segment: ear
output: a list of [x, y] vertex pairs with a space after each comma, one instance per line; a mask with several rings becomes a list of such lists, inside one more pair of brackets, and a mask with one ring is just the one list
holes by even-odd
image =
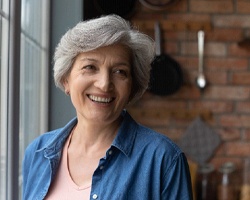
[[64, 90], [67, 95], [69, 95], [70, 92], [69, 87], [68, 79], [66, 77], [63, 81]]

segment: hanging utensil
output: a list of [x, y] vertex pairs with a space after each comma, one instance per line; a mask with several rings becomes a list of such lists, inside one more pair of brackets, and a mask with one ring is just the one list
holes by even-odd
[[153, 10], [162, 10], [166, 8], [168, 8], [166, 7], [174, 3], [175, 2], [179, 1], [177, 0], [138, 0], [142, 3], [141, 4], [148, 8], [149, 8]]
[[198, 75], [196, 79], [196, 84], [199, 89], [202, 90], [206, 87], [207, 83], [204, 73], [203, 64], [204, 66], [203, 60], [204, 60], [203, 56], [204, 58], [204, 39], [205, 35], [204, 31], [200, 30], [198, 33], [198, 50], [199, 62]]
[[149, 87], [149, 91], [155, 94], [160, 95], [170, 95], [176, 92], [181, 86], [183, 82], [183, 77], [181, 67], [178, 62], [176, 62], [173, 58], [168, 55], [161, 52], [161, 32], [159, 22], [155, 22], [155, 32], [156, 52], [156, 56], [154, 60], [151, 65], [152, 67], [151, 71]]
[[94, 4], [97, 10], [101, 13], [106, 15], [111, 14], [116, 14], [124, 18], [130, 18], [134, 12], [135, 11], [136, 3], [138, 1], [134, 0], [98, 0], [94, 0]]
[[194, 161], [200, 165], [203, 165], [208, 162], [210, 158], [214, 155], [215, 151], [219, 146], [221, 142], [221, 139], [219, 134], [211, 127], [198, 116], [198, 117], [193, 120], [193, 121], [187, 128], [179, 142], [179, 145], [186, 154]]

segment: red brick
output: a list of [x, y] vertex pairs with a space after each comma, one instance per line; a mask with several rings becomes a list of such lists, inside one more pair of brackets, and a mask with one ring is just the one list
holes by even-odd
[[227, 84], [228, 80], [228, 79], [227, 76], [228, 78], [227, 72], [219, 72], [221, 71], [216, 72], [206, 71], [207, 67], [205, 67], [205, 69], [204, 73], [206, 78], [209, 85], [223, 85]]
[[238, 0], [236, 1], [237, 7], [237, 13], [244, 14], [249, 14], [250, 12], [250, 4], [249, 0]]
[[200, 93], [200, 92], [194, 84], [190, 85], [185, 85], [180, 88], [177, 93], [176, 93], [169, 97], [169, 98], [173, 98], [189, 100], [199, 99], [201, 94]]
[[[183, 0], [181, 1], [176, 1], [172, 4], [168, 6], [167, 5], [167, 10], [169, 10], [168, 14], [169, 13], [182, 13], [186, 11], [188, 11], [188, 0]], [[162, 11], [165, 15], [166, 12], [166, 9]]]
[[222, 115], [219, 119], [219, 123], [221, 126], [228, 127], [233, 127], [237, 128], [235, 127], [242, 128], [250, 128], [250, 115]]
[[155, 108], [170, 109], [174, 108], [183, 109], [187, 109], [187, 103], [184, 101], [176, 101], [166, 100], [165, 98], [155, 99], [152, 98], [145, 101], [140, 101], [140, 107], [145, 109], [146, 108]]
[[195, 57], [179, 56], [177, 59], [180, 64], [183, 67], [181, 68], [188, 71], [193, 70], [197, 70], [198, 68], [198, 60], [196, 56]]
[[177, 55], [175, 54], [179, 53], [178, 44], [177, 42], [163, 42], [162, 45], [162, 53], [164, 53], [169, 55], [173, 58], [174, 58], [173, 55]]
[[197, 43], [193, 42], [184, 42], [182, 43], [181, 44], [181, 54], [187, 56], [191, 56], [189, 55], [194, 56], [194, 55], [196, 56], [198, 51], [197, 50]]
[[236, 105], [236, 112], [239, 113], [243, 113], [250, 114], [250, 102], [249, 101], [247, 102], [237, 102]]
[[212, 41], [229, 42], [237, 42], [241, 40], [243, 36], [242, 30], [241, 29], [229, 28], [217, 28], [205, 33], [206, 35], [206, 39], [210, 41], [210, 40]]
[[[227, 80], [227, 73], [225, 72], [211, 72], [206, 70], [206, 67], [204, 67], [204, 74], [207, 81], [209, 85], [226, 85], [228, 81]], [[194, 85], [196, 84], [195, 81], [198, 75], [198, 69], [194, 69], [196, 70], [188, 71], [185, 75], [185, 82], [186, 84], [190, 84]], [[197, 65], [196, 68], [198, 68]]]
[[206, 66], [209, 70], [216, 71], [228, 71], [226, 70], [240, 71], [248, 69], [248, 60], [245, 58], [206, 58], [206, 63], [205, 61]]
[[237, 73], [233, 73], [232, 78], [232, 83], [236, 85], [249, 85], [250, 87], [250, 72], [241, 72]]
[[[226, 56], [227, 52], [226, 49], [226, 45], [222, 43], [208, 42], [206, 43], [205, 41], [204, 50], [204, 56], [217, 56], [215, 57], [222, 56]], [[198, 55], [198, 46], [197, 42], [188, 42], [184, 43], [184, 41], [181, 45], [181, 54], [184, 55]]]
[[243, 140], [246, 141], [250, 141], [250, 127], [249, 129], [245, 129], [243, 132]]
[[241, 133], [239, 129], [235, 128], [228, 127], [226, 128], [222, 128], [217, 131], [220, 136], [221, 136], [221, 138], [224, 142], [227, 141], [237, 140], [241, 139]]
[[232, 156], [249, 156], [250, 148], [250, 143], [248, 142], [242, 142], [238, 141], [240, 142], [228, 142], [226, 145], [226, 151], [227, 155]]
[[186, 21], [190, 22], [195, 21], [201, 21], [210, 22], [211, 20], [211, 16], [208, 14], [200, 13], [196, 14], [198, 13], [194, 13], [188, 12], [190, 13], [170, 13], [168, 16], [168, 18], [169, 20]]
[[[249, 15], [239, 15], [233, 14], [235, 15], [216, 15], [214, 18], [213, 23], [214, 27], [218, 27], [223, 28], [227, 27], [228, 28], [250, 28], [250, 24]], [[207, 1], [210, 2], [212, 1]]]
[[180, 141], [179, 140], [182, 136], [184, 132], [184, 130], [179, 128], [162, 127], [161, 127], [158, 127], [153, 129], [156, 130], [156, 131], [161, 133], [167, 136], [171, 139], [175, 141], [176, 142]]
[[231, 56], [236, 57], [244, 57], [249, 58], [250, 54], [250, 51], [244, 48], [242, 48], [236, 43], [232, 43], [234, 44], [229, 45], [228, 50], [228, 56], [233, 57]]
[[151, 128], [166, 126], [169, 126], [171, 123], [170, 119], [168, 118], [170, 117], [166, 118], [162, 118], [146, 117], [139, 117], [135, 115], [131, 112], [130, 112], [133, 118], [138, 122], [142, 124]]
[[205, 45], [204, 43], [205, 47], [204, 46], [205, 50], [205, 54], [203, 55], [208, 56], [217, 56], [215, 57], [225, 56], [226, 54], [226, 47], [224, 43], [208, 42], [207, 43], [205, 39]]
[[177, 43], [177, 42], [186, 41], [187, 37], [187, 32], [185, 31], [178, 31], [172, 30], [174, 31], [165, 30], [167, 31], [162, 30], [162, 34], [164, 38], [164, 39], [166, 42], [171, 41], [173, 41]]
[[203, 101], [201, 102], [195, 102], [190, 105], [190, 108], [197, 108], [202, 110], [203, 109], [207, 109], [211, 111], [211, 112], [215, 114], [220, 113], [231, 113], [233, 110], [233, 104], [232, 102], [224, 101]]
[[206, 99], [221, 100], [244, 100], [249, 99], [250, 95], [250, 89], [249, 87], [231, 86], [212, 86], [205, 89], [204, 95]]
[[214, 155], [215, 156], [220, 156], [218, 157], [222, 156], [225, 156], [226, 152], [225, 154], [225, 144], [222, 140], [221, 142], [217, 149], [215, 150]]
[[233, 11], [233, 2], [231, 1], [223, 1], [217, 0], [212, 1], [198, 0], [190, 0], [190, 10], [195, 13], [197, 12], [210, 13], [214, 13], [218, 14], [218, 13], [222, 14], [227, 13], [232, 13]]

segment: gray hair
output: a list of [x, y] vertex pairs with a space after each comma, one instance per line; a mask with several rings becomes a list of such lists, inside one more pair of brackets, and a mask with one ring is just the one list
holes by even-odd
[[107, 15], [102, 17], [78, 23], [75, 27], [67, 31], [60, 41], [55, 51], [54, 58], [54, 78], [56, 86], [63, 90], [64, 90], [63, 84], [71, 70], [71, 68], [76, 57], [79, 53], [90, 51], [98, 48], [115, 44], [121, 44], [127, 46], [131, 51], [133, 56], [132, 71], [132, 81], [133, 81], [130, 101], [135, 101], [140, 98], [148, 87], [150, 76], [151, 63], [155, 54], [154, 42], [151, 38], [135, 29], [124, 19], [116, 15]]

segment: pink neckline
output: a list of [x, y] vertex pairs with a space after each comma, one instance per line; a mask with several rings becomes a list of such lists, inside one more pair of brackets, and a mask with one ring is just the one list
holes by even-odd
[[91, 188], [91, 185], [87, 186], [78, 186], [73, 180], [70, 174], [68, 166], [68, 150], [71, 139], [71, 138], [73, 134], [74, 128], [68, 138], [66, 144], [64, 148], [63, 155], [64, 153], [63, 157], [67, 159], [63, 159], [63, 166], [65, 173], [66, 171], [66, 177], [67, 175], [68, 182], [70, 185], [72, 187], [77, 190], [85, 190]]

